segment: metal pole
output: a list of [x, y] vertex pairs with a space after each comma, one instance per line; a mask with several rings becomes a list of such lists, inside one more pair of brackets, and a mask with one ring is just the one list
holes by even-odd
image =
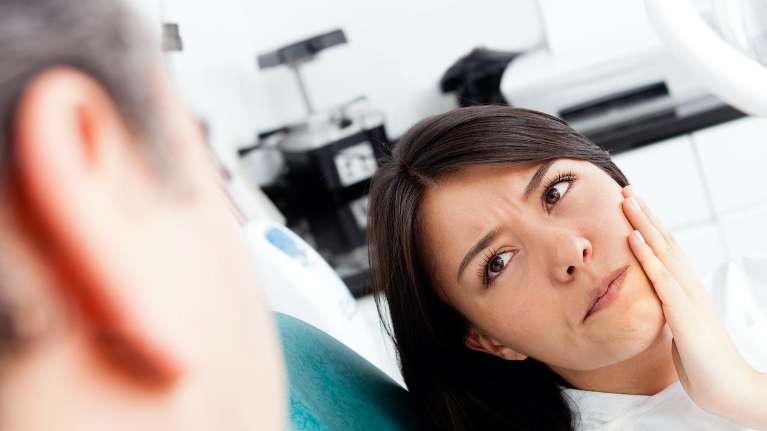
[[296, 63], [291, 63], [290, 68], [293, 72], [308, 114], [311, 115], [315, 112], [307, 91], [305, 85], [300, 69], [300, 65]]

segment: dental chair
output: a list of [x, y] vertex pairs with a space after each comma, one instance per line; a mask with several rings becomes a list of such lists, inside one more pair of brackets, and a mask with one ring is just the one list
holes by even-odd
[[281, 313], [275, 313], [285, 358], [289, 384], [289, 401], [290, 429], [303, 431], [350, 430], [376, 431], [381, 430], [408, 430], [425, 429], [419, 423], [417, 414], [407, 391], [366, 360], [327, 334], [300, 320]]

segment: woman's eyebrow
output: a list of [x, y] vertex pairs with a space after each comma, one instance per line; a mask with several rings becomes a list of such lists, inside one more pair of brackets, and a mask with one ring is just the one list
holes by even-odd
[[[500, 232], [500, 228], [497, 227], [487, 233], [481, 238], [477, 242], [465, 255], [460, 264], [457, 272], [456, 281], [459, 281], [465, 269], [474, 258], [478, 254], [492, 243]], [[536, 171], [529, 181], [526, 187], [522, 198], [526, 200], [530, 193], [539, 186], [546, 173], [553, 163], [556, 162], [556, 159], [552, 159], [544, 162]]]
[[527, 199], [530, 193], [537, 188], [544, 177], [546, 173], [553, 163], [556, 162], [556, 158], [545, 162], [537, 169], [535, 173], [531, 178], [525, 189], [523, 196], [523, 199]]
[[500, 231], [500, 228], [495, 228], [484, 235], [466, 254], [460, 264], [457, 274], [456, 281], [458, 281], [465, 269], [474, 257], [487, 247], [493, 242]]

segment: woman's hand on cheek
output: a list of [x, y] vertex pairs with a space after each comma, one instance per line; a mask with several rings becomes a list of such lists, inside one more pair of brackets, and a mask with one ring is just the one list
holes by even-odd
[[623, 189], [623, 211], [635, 230], [629, 237], [630, 247], [653, 286], [662, 304], [663, 312], [673, 335], [672, 354], [677, 373], [686, 392], [701, 408], [745, 426], [758, 427], [767, 427], [767, 416], [757, 404], [767, 390], [767, 377], [756, 372], [738, 352], [716, 310], [712, 299], [703, 284], [691, 268], [684, 254], [669, 232], [640, 199], [633, 195], [629, 186]]

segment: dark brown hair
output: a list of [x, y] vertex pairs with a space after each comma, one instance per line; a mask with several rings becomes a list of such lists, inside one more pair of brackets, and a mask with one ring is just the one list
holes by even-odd
[[[500, 106], [481, 106], [458, 109], [420, 121], [404, 135], [394, 149], [391, 156], [376, 173], [371, 183], [368, 232], [370, 249], [371, 282], [381, 315], [396, 345], [402, 373], [409, 390], [424, 409], [436, 429], [456, 429], [569, 430], [575, 428], [574, 417], [559, 387], [568, 384], [545, 365], [532, 358], [522, 361], [508, 361], [469, 349], [463, 345], [468, 323], [456, 310], [439, 298], [424, 265], [419, 242], [419, 207], [425, 190], [445, 175], [469, 166], [537, 162], [563, 158], [587, 161], [602, 169], [623, 187], [628, 181], [606, 152], [556, 117], [529, 110]], [[388, 309], [390, 320], [383, 317]]]

